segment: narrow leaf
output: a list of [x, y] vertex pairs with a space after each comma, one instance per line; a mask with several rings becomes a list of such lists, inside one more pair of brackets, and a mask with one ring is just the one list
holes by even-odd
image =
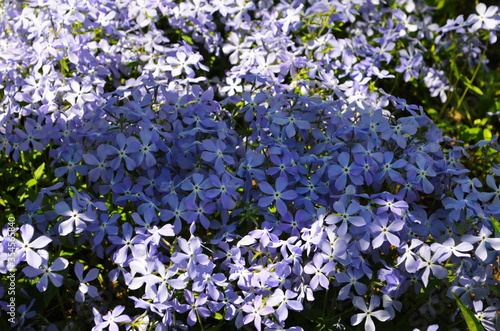
[[456, 79], [459, 80], [461, 77], [461, 75], [455, 62], [453, 60], [450, 64], [452, 70]]
[[452, 293], [464, 317], [466, 324], [470, 331], [485, 331], [483, 327], [477, 319], [472, 311], [468, 308], [465, 305], [458, 297], [455, 293]]
[[500, 286], [498, 285], [494, 286], [490, 286], [490, 288], [496, 295], [500, 296]]
[[27, 181], [26, 185], [27, 187], [31, 187], [37, 185], [37, 183], [38, 183], [36, 179], [31, 179]]
[[45, 167], [45, 163], [43, 163], [35, 170], [34, 175], [34, 177], [36, 180], [40, 179], [44, 172]]
[[498, 237], [500, 237], [500, 222], [494, 218], [495, 217], [490, 216], [491, 220]]
[[480, 88], [476, 87], [477, 86], [472, 85], [472, 83], [467, 77], [463, 76], [462, 75], [462, 80], [467, 87], [468, 88], [476, 93], [480, 95], [483, 95], [483, 93]]

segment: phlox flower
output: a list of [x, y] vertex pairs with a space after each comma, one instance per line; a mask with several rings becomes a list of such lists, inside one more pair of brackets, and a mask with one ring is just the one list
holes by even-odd
[[35, 302], [35, 299], [32, 299], [28, 305], [24, 304], [20, 305], [18, 309], [19, 314], [18, 319], [19, 322], [19, 326], [23, 326], [27, 320], [32, 318], [37, 315], [36, 311], [31, 311]]
[[376, 318], [381, 321], [386, 321], [390, 318], [390, 314], [385, 310], [380, 310], [374, 311], [380, 305], [380, 301], [379, 297], [375, 296], [371, 296], [369, 306], [367, 307], [364, 299], [356, 296], [352, 300], [355, 307], [363, 311], [363, 313], [357, 314], [351, 317], [351, 324], [354, 326], [360, 324], [365, 319], [365, 331], [374, 331], [376, 330], [374, 322], [372, 318]]
[[[247, 177], [248, 182], [252, 183], [252, 179], [258, 182], [265, 181], [266, 178], [265, 173], [259, 166], [261, 166], [265, 159], [265, 157], [263, 154], [248, 150], [245, 155], [245, 161], [241, 162], [240, 166], [238, 170], [238, 175], [241, 177]], [[242, 175], [245, 174], [245, 176]]]
[[[480, 259], [486, 263], [493, 256], [495, 251], [498, 252], [500, 249], [500, 238], [493, 238], [490, 236], [494, 233], [483, 225], [480, 230], [478, 236], [467, 234], [462, 237], [462, 241], [471, 244], [475, 244], [479, 242], [479, 244], [475, 250], [475, 255]], [[494, 251], [492, 251], [491, 249], [492, 247]]]
[[278, 288], [271, 297], [267, 298], [266, 305], [273, 307], [279, 306], [276, 310], [276, 314], [279, 321], [285, 321], [288, 317], [288, 308], [295, 311], [299, 311], [303, 310], [303, 304], [298, 300], [291, 300], [296, 298], [298, 294], [292, 291], [288, 290], [283, 291], [282, 289]]
[[192, 237], [189, 241], [181, 237], [178, 240], [178, 244], [181, 251], [177, 251], [172, 255], [171, 260], [180, 268], [187, 269], [189, 275], [193, 278], [197, 276], [200, 271], [197, 267], [198, 264], [207, 265], [210, 261], [209, 257], [202, 253], [201, 239], [196, 237]]
[[262, 192], [269, 195], [260, 198], [257, 204], [261, 207], [265, 207], [269, 206], [273, 202], [275, 202], [278, 212], [283, 216], [287, 213], [287, 208], [286, 203], [282, 200], [291, 200], [295, 199], [298, 195], [293, 189], [287, 190], [286, 189], [288, 185], [288, 180], [285, 176], [281, 176], [276, 179], [276, 189], [273, 188], [269, 183], [265, 182], [260, 182], [259, 187]]
[[496, 331], [495, 323], [498, 309], [494, 306], [491, 306], [484, 308], [483, 301], [478, 300], [473, 302], [474, 309], [475, 313], [475, 316], [481, 324], [482, 324], [486, 331]]
[[431, 272], [435, 277], [439, 279], [443, 279], [448, 276], [448, 272], [446, 268], [438, 264], [443, 253], [444, 252], [436, 252], [431, 257], [431, 249], [428, 245], [424, 245], [419, 249], [419, 253], [422, 259], [420, 264], [419, 269], [424, 269], [423, 275], [422, 273], [421, 278], [426, 288], [428, 284], [429, 278]]
[[328, 277], [332, 275], [335, 270], [335, 263], [330, 261], [324, 264], [324, 258], [320, 253], [316, 253], [313, 258], [313, 261], [309, 263], [304, 266], [304, 272], [307, 274], [313, 275], [310, 283], [311, 289], [316, 290], [320, 286], [326, 289], [330, 288], [329, 287], [329, 281]]
[[111, 331], [119, 331], [118, 323], [131, 322], [131, 318], [127, 315], [122, 315], [125, 309], [125, 306], [117, 305], [113, 310], [108, 312], [106, 315], [102, 316], [102, 320], [93, 327], [91, 331], [99, 331], [103, 330], [107, 327]]
[[219, 291], [218, 287], [222, 289], [228, 285], [225, 275], [222, 273], [213, 273], [214, 265], [213, 263], [210, 263], [205, 266], [199, 268], [202, 270], [195, 279], [193, 285], [193, 290], [197, 292], [205, 291], [212, 300], [218, 301], [222, 296], [221, 290]]
[[480, 274], [471, 277], [464, 275], [458, 278], [459, 285], [452, 286], [449, 291], [456, 294], [465, 305], [469, 306], [472, 304], [472, 300], [482, 300], [487, 298], [489, 292], [487, 286], [485, 273], [478, 273]]
[[338, 296], [338, 300], [344, 300], [348, 298], [351, 293], [351, 289], [353, 285], [358, 295], [364, 295], [367, 291], [368, 288], [364, 283], [357, 281], [364, 276], [363, 271], [359, 269], [347, 268], [346, 272], [336, 273], [335, 278], [336, 282], [341, 283], [348, 283], [340, 289]]
[[40, 236], [33, 240], [32, 239], [34, 235], [34, 227], [29, 224], [25, 224], [20, 227], [21, 236], [23, 241], [22, 243], [16, 239], [18, 248], [16, 251], [16, 259], [18, 264], [21, 258], [25, 259], [30, 266], [34, 268], [39, 268], [42, 263], [42, 258], [39, 253], [36, 252], [32, 249], [40, 249], [47, 246], [53, 240], [45, 236]]
[[233, 210], [236, 206], [236, 200], [239, 196], [237, 189], [241, 184], [241, 180], [233, 176], [225, 171], [221, 178], [213, 174], [210, 174], [209, 177], [212, 183], [215, 188], [207, 190], [206, 195], [207, 198], [212, 199], [220, 196], [219, 200], [224, 208], [228, 210]]
[[380, 215], [369, 226], [374, 236], [372, 243], [374, 248], [379, 248], [386, 240], [393, 246], [399, 247], [400, 241], [399, 237], [393, 233], [399, 231], [403, 229], [405, 222], [401, 220], [396, 220], [392, 222], [388, 225], [389, 220], [387, 216]]
[[[107, 150], [105, 145], [99, 145], [95, 153], [88, 153], [83, 155], [83, 160], [92, 168], [88, 172], [88, 177], [90, 181], [94, 182], [100, 180], [98, 179], [106, 180], [108, 175], [107, 167], [108, 169], [109, 165], [107, 161]], [[90, 166], [95, 166], [93, 168]]]
[[394, 181], [403, 180], [401, 173], [394, 169], [403, 168], [407, 163], [407, 161], [401, 158], [393, 162], [394, 156], [394, 152], [384, 152], [383, 156], [384, 160], [382, 165], [379, 167], [380, 171], [374, 176], [374, 181], [378, 181], [387, 177]]
[[124, 263], [128, 257], [129, 248], [133, 253], [137, 249], [135, 245], [144, 243], [142, 239], [139, 235], [134, 236], [134, 230], [130, 224], [131, 223], [124, 223], [122, 226], [122, 236], [110, 236], [108, 237], [111, 242], [119, 247], [115, 253], [113, 259], [115, 263], [120, 264]]
[[487, 185], [494, 191], [492, 192], [481, 192], [480, 197], [481, 201], [489, 201], [493, 198], [492, 204], [496, 205], [500, 205], [500, 183], [496, 184], [495, 177], [491, 175], [487, 175], [486, 180]]
[[148, 130], [140, 130], [140, 137], [141, 139], [139, 143], [140, 145], [139, 149], [132, 155], [133, 159], [138, 166], [141, 165], [145, 169], [153, 167], [157, 162], [153, 154], [153, 153], [157, 151], [158, 149], [155, 143], [151, 141], [152, 139], [152, 132]]
[[500, 24], [499, 21], [495, 16], [498, 10], [498, 6], [491, 6], [487, 7], [484, 3], [480, 3], [475, 6], [477, 14], [471, 14], [466, 22], [473, 25], [469, 28], [473, 32], [477, 30], [482, 28], [488, 30], [493, 30]]
[[84, 266], [81, 262], [76, 262], [75, 265], [74, 270], [80, 284], [78, 289], [75, 295], [75, 300], [78, 302], [84, 302], [85, 298], [85, 294], [89, 294], [90, 297], [95, 298], [98, 296], [98, 291], [96, 287], [91, 285], [85, 284], [97, 278], [99, 273], [99, 269], [95, 268], [90, 269], [85, 277], [83, 276]]
[[428, 177], [434, 177], [437, 175], [434, 169], [434, 161], [427, 159], [420, 155], [419, 154], [416, 158], [417, 167], [409, 164], [407, 168], [408, 172], [415, 172], [417, 176], [416, 181], [422, 185], [422, 189], [424, 193], [429, 194], [435, 190], [434, 185], [429, 181]]
[[115, 138], [116, 146], [112, 145], [105, 145], [107, 150], [107, 154], [112, 156], [117, 155], [113, 159], [108, 162], [109, 166], [114, 170], [120, 169], [124, 161], [126, 168], [130, 171], [136, 168], [136, 162], [128, 155], [132, 155], [138, 152], [141, 145], [138, 140], [134, 137], [127, 137], [122, 133], [118, 133]]
[[[191, 192], [187, 197], [187, 201], [195, 201], [196, 197], [202, 200], [206, 200], [205, 194], [205, 190], [206, 190], [212, 187], [211, 183], [209, 178], [205, 178], [203, 174], [198, 173], [194, 173], [191, 178], [188, 178], [182, 181], [181, 185], [181, 189], [186, 191]], [[188, 206], [189, 208], [189, 203]]]
[[466, 257], [470, 257], [470, 254], [466, 253], [473, 250], [473, 245], [467, 242], [463, 241], [458, 244], [455, 244], [455, 240], [451, 236], [442, 243], [435, 243], [431, 244], [431, 250], [443, 252], [439, 262], [445, 261], [453, 255], [461, 258]]
[[277, 113], [272, 116], [272, 122], [284, 126], [284, 129], [288, 138], [295, 137], [297, 130], [309, 130], [311, 127], [310, 122], [306, 119], [302, 118], [299, 112], [295, 113], [292, 113], [288, 116], [284, 116], [283, 113]]
[[356, 185], [363, 185], [363, 180], [360, 175], [363, 170], [358, 164], [354, 162], [350, 164], [350, 156], [348, 152], [343, 152], [339, 154], [337, 160], [339, 165], [335, 164], [331, 165], [328, 170], [328, 175], [331, 180], [334, 181], [335, 188], [339, 191], [341, 191], [345, 188], [347, 183], [348, 177], [352, 183]]
[[336, 224], [342, 222], [338, 228], [338, 236], [344, 236], [348, 231], [349, 223], [357, 227], [361, 227], [366, 224], [366, 220], [361, 216], [353, 216], [361, 210], [360, 204], [354, 201], [350, 203], [346, 209], [345, 203], [340, 200], [334, 203], [334, 209], [339, 215], [332, 214], [328, 216], [325, 220], [326, 224]]
[[81, 153], [71, 151], [63, 155], [63, 159], [67, 165], [55, 168], [54, 173], [56, 177], [62, 177], [67, 172], [67, 179], [70, 184], [74, 184], [77, 180], [76, 173], [83, 175], [87, 174], [87, 166], [79, 164], [82, 159]]
[[44, 292], [48, 287], [48, 281], [49, 279], [54, 286], [58, 287], [62, 286], [64, 280], [63, 276], [54, 271], [61, 271], [67, 268], [69, 263], [65, 258], [58, 257], [49, 267], [47, 259], [42, 261], [40, 268], [34, 268], [30, 266], [23, 268], [23, 272], [27, 277], [33, 278], [42, 275], [37, 282], [36, 287], [40, 292]]
[[65, 99], [72, 105], [77, 107], [82, 108], [86, 102], [91, 102], [97, 100], [97, 98], [93, 89], [92, 85], [83, 83], [81, 84], [74, 80], [71, 80], [69, 84], [71, 88], [70, 92], [65, 94]]
[[223, 153], [229, 153], [226, 150], [227, 145], [223, 141], [219, 139], [215, 140], [215, 144], [211, 139], [207, 139], [202, 142], [202, 144], [205, 150], [201, 154], [202, 159], [208, 162], [213, 162], [215, 159], [215, 170], [219, 175], [225, 172], [225, 165], [231, 165], [235, 163], [233, 158], [230, 156]]
[[203, 293], [195, 297], [192, 291], [187, 290], [184, 292], [184, 296], [188, 304], [189, 310], [187, 321], [188, 325], [193, 326], [198, 320], [198, 316], [205, 318], [209, 317], [211, 313], [209, 309], [203, 305], [207, 304], [208, 296]]
[[56, 204], [54, 208], [55, 212], [59, 215], [68, 217], [60, 223], [58, 228], [60, 235], [66, 236], [74, 230], [76, 235], [82, 232], [87, 228], [86, 222], [92, 222], [93, 220], [87, 212], [82, 212], [82, 208], [79, 206], [77, 198], [73, 195], [71, 208], [65, 201], [61, 201]]
[[166, 61], [167, 61], [168, 65], [163, 68], [164, 69], [171, 70], [172, 75], [175, 77], [180, 75], [184, 72], [187, 77], [194, 77], [195, 73], [191, 66], [195, 66], [199, 63], [202, 58], [202, 56], [198, 54], [192, 53], [188, 54], [184, 51], [178, 50], [175, 57], [171, 56], [167, 57]]
[[248, 303], [242, 306], [242, 310], [248, 314], [243, 318], [243, 322], [245, 325], [251, 323], [253, 320], [256, 330], [260, 331], [262, 326], [262, 317], [270, 314], [274, 312], [273, 308], [262, 302], [262, 295], [257, 295]]

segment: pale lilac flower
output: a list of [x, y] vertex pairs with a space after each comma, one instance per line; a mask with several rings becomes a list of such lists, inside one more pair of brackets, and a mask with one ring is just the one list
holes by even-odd
[[499, 24], [499, 20], [495, 16], [498, 10], [498, 6], [491, 6], [487, 7], [484, 3], [480, 3], [476, 5], [476, 10], [477, 14], [471, 14], [466, 22], [473, 23], [469, 30], [473, 31], [473, 32], [481, 28], [489, 30], [494, 30]]
[[23, 252], [24, 254], [24, 258], [29, 265], [34, 268], [39, 268], [42, 263], [42, 258], [39, 253], [36, 252], [32, 249], [40, 249], [47, 246], [53, 240], [45, 236], [38, 236], [35, 240], [31, 241], [34, 235], [34, 227], [29, 224], [23, 224], [20, 229], [21, 235], [23, 242], [16, 240], [18, 248], [16, 252], [17, 261], [23, 258]]
[[122, 315], [125, 309], [125, 306], [117, 305], [113, 310], [108, 312], [106, 315], [102, 316], [102, 321], [96, 324], [92, 329], [92, 331], [98, 331], [103, 330], [107, 327], [111, 331], [119, 331], [118, 323], [131, 322], [131, 318], [127, 315]]
[[488, 261], [492, 256], [493, 251], [488, 252], [488, 248], [489, 249], [493, 248], [497, 253], [500, 249], [500, 238], [491, 238], [492, 232], [483, 225], [477, 236], [468, 234], [462, 237], [462, 241], [472, 244], [479, 243], [475, 251], [476, 256], [483, 261]]
[[423, 282], [425, 287], [428, 285], [430, 273], [432, 273], [435, 277], [439, 279], [445, 279], [448, 275], [447, 269], [443, 266], [439, 264], [438, 260], [439, 261], [443, 252], [436, 252], [431, 257], [431, 250], [429, 246], [424, 245], [419, 249], [419, 253], [423, 261], [420, 264], [419, 269], [424, 269], [421, 279]]
[[65, 258], [58, 257], [52, 264], [49, 268], [48, 261], [44, 260], [40, 268], [34, 268], [30, 266], [24, 268], [23, 271], [26, 276], [33, 278], [42, 275], [38, 280], [36, 286], [40, 292], [44, 292], [48, 287], [48, 282], [49, 278], [53, 285], [57, 287], [61, 287], [65, 278], [61, 275], [54, 271], [60, 271], [66, 269], [69, 263]]
[[352, 300], [355, 307], [363, 311], [363, 313], [357, 314], [351, 317], [351, 324], [354, 326], [360, 324], [365, 319], [365, 331], [376, 331], [375, 324], [372, 318], [373, 317], [381, 321], [386, 321], [390, 318], [390, 314], [385, 310], [375, 310], [380, 304], [380, 299], [376, 296], [371, 296], [369, 306], [367, 307], [364, 299], [356, 296]]
[[266, 304], [262, 303], [262, 295], [256, 295], [251, 302], [252, 303], [247, 303], [243, 305], [242, 309], [247, 315], [243, 318], [243, 322], [245, 325], [251, 323], [253, 320], [256, 330], [260, 331], [262, 326], [262, 317], [273, 313], [274, 309]]
[[291, 300], [296, 298], [298, 294], [292, 291], [288, 290], [283, 291], [282, 289], [278, 288], [271, 297], [267, 298], [266, 304], [272, 307], [279, 306], [276, 310], [276, 314], [279, 321], [285, 321], [288, 317], [288, 309], [291, 309], [295, 311], [299, 311], [303, 310], [303, 306], [300, 300]]
[[71, 208], [64, 200], [60, 202], [55, 205], [54, 209], [57, 214], [66, 217], [59, 225], [59, 233], [64, 236], [65, 236], [74, 231], [78, 234], [84, 231], [87, 227], [86, 222], [92, 222], [93, 220], [86, 212], [82, 212], [82, 208], [79, 206], [77, 198], [74, 195], [72, 199], [72, 204]]
[[85, 277], [83, 275], [84, 269], [84, 265], [77, 261], [74, 268], [75, 273], [80, 283], [79, 287], [75, 295], [75, 300], [78, 302], [84, 302], [85, 298], [85, 294], [88, 294], [90, 297], [95, 298], [98, 296], [98, 291], [96, 287], [91, 285], [85, 284], [97, 278], [99, 273], [99, 269], [93, 268], [89, 270]]

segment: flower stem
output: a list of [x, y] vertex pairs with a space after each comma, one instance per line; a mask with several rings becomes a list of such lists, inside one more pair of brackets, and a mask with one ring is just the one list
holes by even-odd
[[196, 313], [197, 319], [199, 323], [200, 327], [202, 331], [206, 331], [205, 330], [203, 326], [203, 324], [198, 311], [196, 309]]

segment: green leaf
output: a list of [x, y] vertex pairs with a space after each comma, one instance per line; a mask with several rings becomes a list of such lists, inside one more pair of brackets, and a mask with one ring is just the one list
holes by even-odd
[[36, 180], [40, 179], [44, 172], [45, 167], [45, 163], [43, 163], [35, 170], [34, 175], [34, 177]]
[[436, 9], [442, 9], [444, 6], [446, 2], [446, 0], [439, 0], [437, 3], [436, 7], [438, 8]]
[[456, 79], [459, 80], [461, 79], [461, 75], [455, 62], [453, 60], [450, 64], [452, 70]]
[[490, 286], [490, 290], [492, 290], [496, 295], [500, 296], [500, 286], [498, 285], [494, 286]]
[[452, 293], [463, 315], [468, 328], [469, 328], [469, 331], [485, 331], [484, 329], [473, 313], [469, 308], [467, 308], [463, 302], [461, 302], [457, 295], [454, 293]]
[[483, 140], [491, 140], [493, 135], [492, 134], [491, 130], [487, 128], [486, 127], [483, 131]]
[[253, 261], [262, 255], [264, 255], [268, 252], [263, 251], [259, 251], [253, 256], [252, 261]]
[[69, 70], [69, 69], [66, 58], [64, 58], [58, 62], [60, 63], [60, 64], [63, 71], [64, 72], [70, 71]]
[[472, 83], [467, 77], [463, 76], [462, 75], [462, 80], [467, 87], [468, 88], [476, 93], [480, 95], [483, 95], [483, 93], [480, 88], [476, 87], [477, 86], [472, 85]]
[[215, 325], [207, 329], [207, 331], [215, 331], [220, 329], [223, 325], [224, 324], [217, 324], [219, 325]]
[[494, 227], [495, 231], [500, 238], [500, 222], [494, 218], [495, 217], [490, 216], [492, 223]]
[[480, 139], [482, 133], [482, 129], [477, 127], [472, 127], [474, 128], [467, 128], [460, 133], [460, 140], [471, 141], [471, 140]]
[[194, 41], [193, 40], [190, 36], [186, 35], [183, 35], [180, 37], [191, 45], [194, 45]]
[[51, 304], [52, 299], [53, 299], [57, 292], [58, 288], [54, 286], [51, 284], [49, 284], [49, 285], [45, 291], [43, 292], [43, 296], [44, 302], [46, 307], [49, 307]]
[[38, 181], [35, 179], [31, 179], [27, 181], [26, 185], [27, 187], [31, 187], [37, 185]]

